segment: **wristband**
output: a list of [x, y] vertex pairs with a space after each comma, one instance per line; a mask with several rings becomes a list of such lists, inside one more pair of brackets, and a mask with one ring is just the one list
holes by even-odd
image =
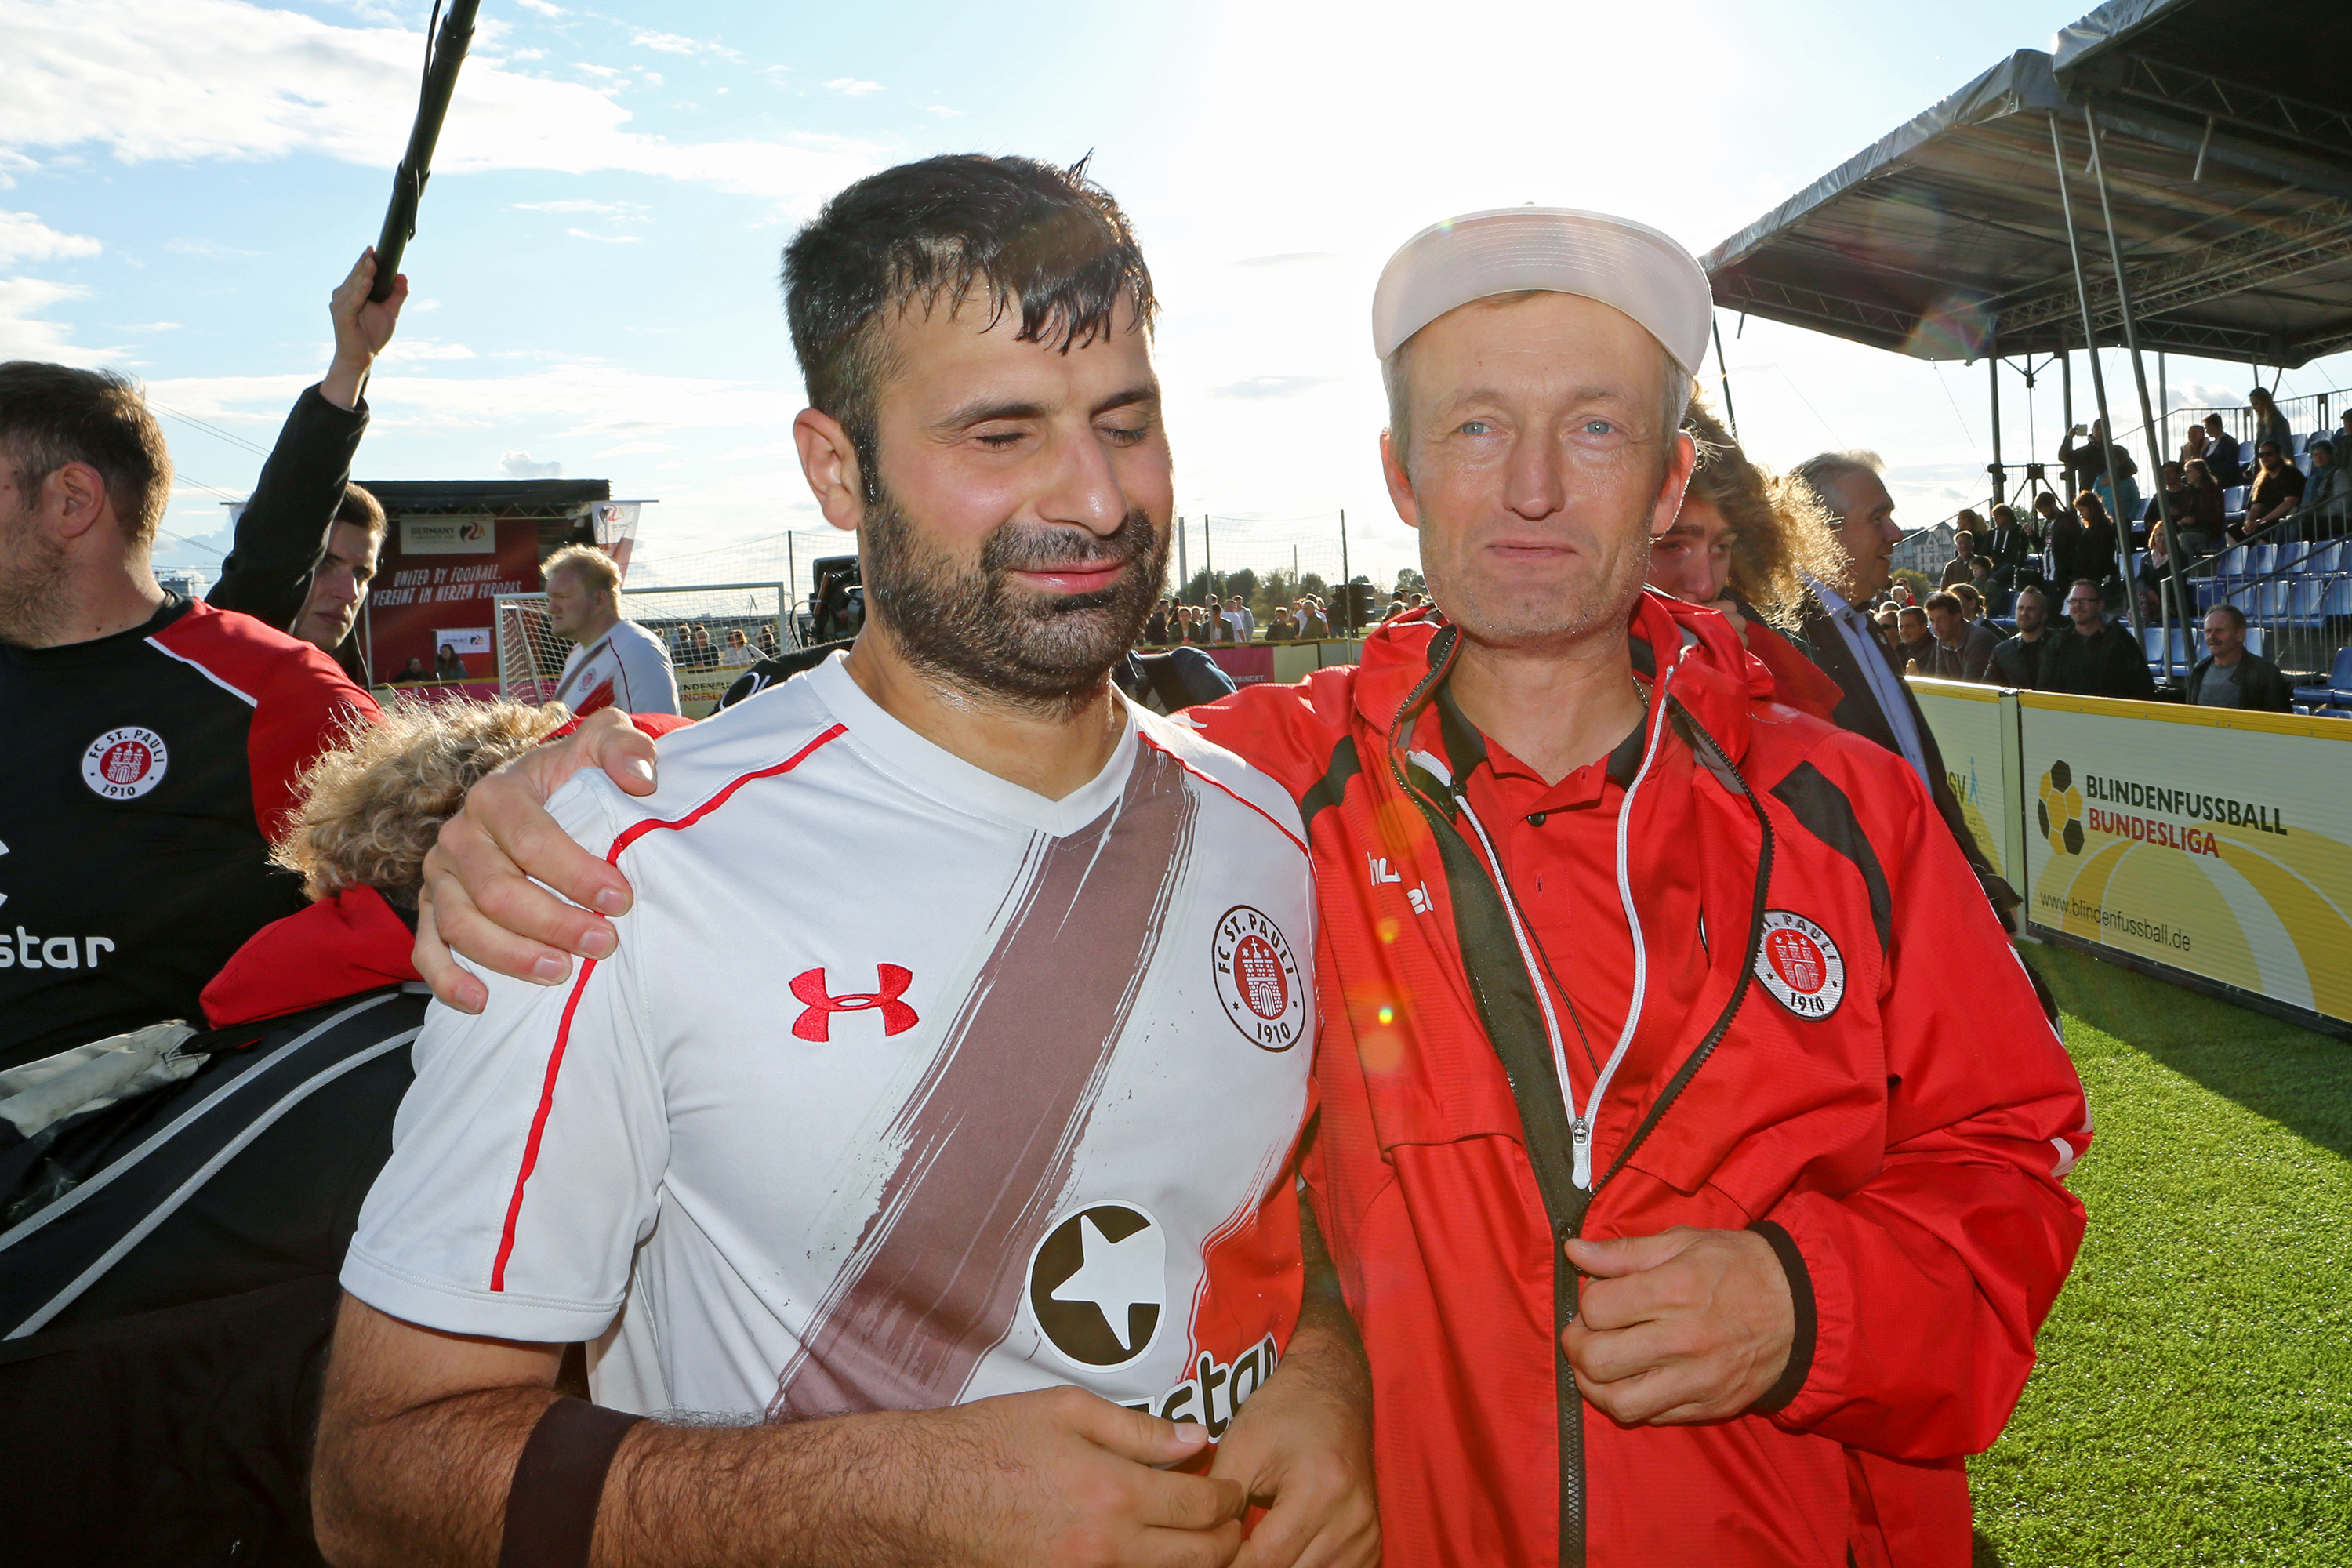
[[644, 1417], [571, 1397], [561, 1397], [548, 1407], [534, 1426], [518, 1460], [505, 1507], [499, 1568], [587, 1568], [601, 1495], [608, 1470], [625, 1435]]

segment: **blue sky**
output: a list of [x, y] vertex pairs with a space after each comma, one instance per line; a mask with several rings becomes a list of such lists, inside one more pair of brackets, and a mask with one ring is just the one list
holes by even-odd
[[[692, 5], [585, 7], [538, 0], [488, 0], [407, 264], [417, 295], [374, 384], [362, 477], [465, 479], [542, 471], [612, 479], [616, 496], [648, 498], [638, 559], [672, 580], [709, 580], [753, 559], [744, 542], [819, 526], [788, 448], [800, 388], [773, 287], [778, 247], [825, 195], [864, 172], [939, 151], [1017, 152], [1064, 161], [1086, 154], [1136, 221], [1167, 310], [1157, 345], [1178, 457], [1180, 510], [1227, 519], [1348, 518], [1358, 571], [1410, 564], [1413, 548], [1381, 491], [1373, 447], [1383, 412], [1366, 322], [1372, 279], [1397, 242], [1446, 214], [1528, 201], [1612, 209], [1659, 226], [1701, 252], [2015, 47], [2043, 47], [2083, 2], [1582, 4], [1203, 3], [1178, 7]], [[0, 0], [0, 355], [113, 363], [146, 378], [180, 465], [166, 562], [210, 564], [226, 540], [220, 500], [246, 490], [294, 394], [326, 363], [325, 297], [376, 229], [413, 108], [425, 5]], [[1978, 491], [1989, 451], [1983, 370], [1926, 363], [1752, 321], [1728, 354], [1743, 437], [1759, 458], [1783, 466], [1827, 445], [1883, 451], [1909, 523], [1929, 522]], [[1219, 563], [1240, 561], [1251, 542], [1321, 537], [1324, 523], [1220, 521]], [[2176, 397], [2244, 391], [2245, 367], [2173, 361]], [[2342, 358], [2289, 374], [2288, 394], [2346, 384]], [[2042, 453], [2057, 436], [2054, 385], [2036, 399]], [[2025, 445], [2023, 396], [2011, 386], [2007, 441]]]

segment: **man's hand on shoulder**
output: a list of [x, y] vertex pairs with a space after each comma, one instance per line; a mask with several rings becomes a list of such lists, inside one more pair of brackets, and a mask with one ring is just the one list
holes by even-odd
[[1585, 1399], [1612, 1418], [1629, 1425], [1699, 1423], [1727, 1419], [1746, 1411], [1774, 1384], [1787, 1366], [1795, 1336], [1795, 1307], [1787, 1275], [1769, 1241], [1751, 1232], [1675, 1226], [1654, 1236], [1566, 1242], [1567, 1259], [1584, 1275], [1577, 1318], [1561, 1333], [1562, 1345]]
[[559, 984], [571, 973], [571, 955], [602, 959], [614, 952], [618, 940], [608, 919], [628, 909], [632, 892], [622, 872], [573, 841], [546, 811], [546, 802], [559, 787], [584, 768], [601, 768], [625, 793], [643, 796], [655, 788], [655, 746], [623, 713], [608, 708], [583, 720], [574, 735], [537, 748], [476, 784], [460, 812], [445, 823], [425, 863], [414, 958], [418, 973], [442, 1002], [466, 1013], [478, 1013], [488, 1001], [487, 986], [455, 961], [452, 951], [499, 973], [545, 985]]

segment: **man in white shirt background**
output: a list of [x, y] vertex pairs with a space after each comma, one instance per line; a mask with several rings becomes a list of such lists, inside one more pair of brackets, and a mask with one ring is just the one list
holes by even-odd
[[565, 664], [555, 697], [582, 717], [608, 706], [631, 713], [680, 713], [682, 710], [671, 659], [659, 639], [620, 615], [618, 566], [607, 553], [592, 546], [572, 545], [555, 552], [541, 565], [550, 629], [575, 645]]

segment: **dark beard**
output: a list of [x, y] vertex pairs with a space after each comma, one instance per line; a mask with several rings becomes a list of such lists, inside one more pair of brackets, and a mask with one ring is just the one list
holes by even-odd
[[24, 507], [13, 517], [0, 516], [0, 642], [31, 648], [48, 646], [67, 622], [71, 567], [67, 550], [37, 529], [30, 507]]
[[[965, 572], [921, 540], [887, 487], [879, 489], [861, 530], [862, 570], [867, 603], [910, 666], [976, 698], [1030, 711], [1070, 711], [1098, 690], [1110, 669], [1133, 646], [1162, 588], [1168, 543], [1141, 510], [1132, 510], [1108, 537], [1076, 527], [1001, 526], [983, 542], [976, 568]], [[1121, 562], [1130, 568], [1112, 587], [1076, 595], [1037, 596], [1010, 583], [1010, 573]]]

